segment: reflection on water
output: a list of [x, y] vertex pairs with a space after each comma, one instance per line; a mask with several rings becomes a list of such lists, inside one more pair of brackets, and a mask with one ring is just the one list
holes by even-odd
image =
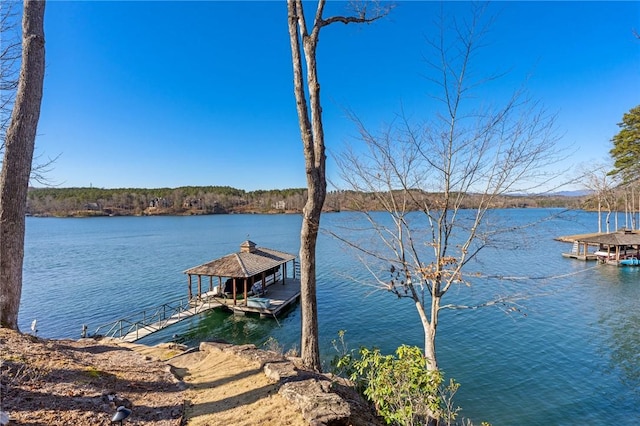
[[600, 305], [600, 317], [598, 322], [599, 326], [607, 330], [606, 337], [606, 347], [601, 348], [604, 356], [609, 356], [609, 367], [612, 373], [619, 376], [622, 383], [640, 398], [640, 312], [639, 308], [640, 302], [640, 268], [621, 267], [623, 268], [612, 268], [608, 275], [616, 275], [619, 280], [609, 280], [603, 284], [603, 291], [608, 292], [615, 291], [618, 295], [614, 303]]
[[275, 325], [275, 320], [268, 318], [259, 319], [253, 316], [248, 316], [236, 315], [220, 310], [208, 312], [200, 321], [197, 327], [188, 331], [180, 337], [187, 344], [193, 344], [203, 340], [220, 339], [238, 344], [253, 343], [264, 341], [269, 337], [271, 331]]

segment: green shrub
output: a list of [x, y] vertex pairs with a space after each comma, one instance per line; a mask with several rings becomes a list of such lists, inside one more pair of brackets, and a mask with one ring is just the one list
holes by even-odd
[[342, 377], [351, 377], [354, 372], [354, 368], [353, 364], [355, 360], [353, 352], [353, 349], [349, 350], [345, 338], [346, 330], [340, 330], [338, 333], [338, 339], [333, 339], [331, 343], [337, 354], [331, 361], [331, 369], [332, 373]]
[[[353, 366], [355, 370], [351, 377], [363, 390], [363, 394], [374, 404], [378, 412], [388, 424], [397, 424], [405, 426], [426, 424], [432, 419], [439, 419], [443, 411], [443, 401], [440, 388], [443, 382], [443, 377], [440, 371], [431, 371], [426, 368], [426, 362], [420, 348], [403, 345], [396, 350], [397, 357], [393, 355], [382, 355], [378, 349], [361, 348], [359, 353], [360, 358], [354, 361]], [[457, 389], [458, 385], [451, 381], [450, 385]], [[455, 413], [451, 413], [450, 417], [455, 417]]]
[[[356, 352], [348, 349], [345, 339], [345, 330], [339, 330], [337, 339], [332, 340], [332, 344], [337, 354], [331, 362], [332, 373], [351, 378], [360, 393], [373, 403], [378, 413], [389, 424], [405, 426], [434, 424], [451, 426], [455, 425], [474, 426], [469, 419], [457, 419], [460, 408], [454, 405], [453, 398], [460, 385], [452, 379], [445, 383], [443, 371], [438, 370], [434, 371], [428, 370], [421, 348], [404, 345], [397, 348], [395, 355], [382, 355], [378, 349], [361, 348]], [[490, 426], [490, 423], [482, 422], [482, 426]]]

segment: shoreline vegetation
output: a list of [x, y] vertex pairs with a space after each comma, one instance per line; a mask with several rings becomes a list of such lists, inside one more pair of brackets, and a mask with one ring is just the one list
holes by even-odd
[[[190, 186], [186, 187], [148, 189], [142, 188], [129, 188], [107, 189], [88, 187], [61, 188], [53, 187], [28, 189], [27, 215], [38, 217], [76, 217], [188, 215], [233, 214], [294, 214], [301, 213], [306, 199], [307, 188], [301, 188], [247, 191], [225, 186]], [[497, 197], [491, 208], [549, 208], [592, 209], [592, 197], [585, 195], [548, 194], [550, 195], [514, 195]], [[377, 205], [375, 197], [367, 193], [348, 191], [329, 191], [323, 211], [330, 212], [366, 210], [370, 211], [385, 210]], [[416, 191], [417, 198], [437, 203], [438, 194]], [[476, 197], [469, 193], [467, 205], [462, 208], [477, 208]]]

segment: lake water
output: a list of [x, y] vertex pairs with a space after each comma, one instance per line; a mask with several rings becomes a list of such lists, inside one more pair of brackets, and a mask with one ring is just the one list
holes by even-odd
[[[525, 233], [504, 235], [499, 248], [488, 248], [466, 269], [491, 276], [531, 276], [535, 280], [474, 279], [471, 287], [453, 288], [445, 298], [446, 303], [478, 302], [496, 295], [523, 293], [535, 296], [520, 301], [520, 311], [508, 313], [496, 308], [443, 312], [439, 326], [437, 346], [440, 367], [462, 384], [455, 401], [463, 408], [462, 415], [479, 424], [482, 419], [497, 425], [640, 425], [640, 268], [619, 268], [561, 258], [561, 252], [570, 250], [570, 245], [552, 240], [555, 236], [591, 232], [597, 229], [595, 213], [572, 212], [527, 229]], [[22, 331], [28, 331], [31, 321], [37, 317], [40, 337], [78, 338], [84, 323], [93, 331], [97, 326], [187, 294], [187, 278], [182, 272], [188, 268], [239, 250], [239, 244], [248, 238], [262, 246], [298, 254], [301, 217], [297, 215], [218, 215], [190, 217], [125, 217], [78, 219], [28, 218], [20, 324]], [[402, 344], [423, 346], [422, 329], [412, 303], [365, 285], [370, 276], [353, 254], [324, 233], [318, 241], [318, 301], [322, 358], [327, 363], [335, 353], [330, 342], [344, 329], [349, 347], [376, 346], [389, 354]], [[222, 338], [235, 343], [263, 344], [271, 335], [286, 349], [300, 345], [300, 307], [296, 306], [277, 322], [213, 311], [146, 338], [141, 343], [154, 344], [172, 339], [175, 333], [183, 343], [194, 345], [206, 339]], [[542, 219], [556, 210], [495, 210], [490, 218], [516, 225]], [[354, 213], [331, 213], [322, 217], [323, 228], [353, 227]]]

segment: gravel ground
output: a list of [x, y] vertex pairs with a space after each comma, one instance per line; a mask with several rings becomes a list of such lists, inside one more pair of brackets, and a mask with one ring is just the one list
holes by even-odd
[[[133, 425], [179, 426], [182, 420], [185, 386], [170, 372], [170, 366], [158, 359], [109, 342], [97, 342], [90, 339], [74, 340], [46, 340], [0, 328], [0, 410], [9, 415], [11, 420], [10, 424], [29, 425], [96, 425], [109, 424], [118, 406], [123, 405], [133, 409], [127, 423]], [[177, 352], [168, 347], [161, 350], [168, 356]]]

